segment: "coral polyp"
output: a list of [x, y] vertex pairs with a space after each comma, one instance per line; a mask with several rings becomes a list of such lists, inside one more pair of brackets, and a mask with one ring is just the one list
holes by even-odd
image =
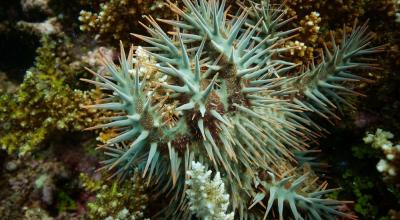
[[[356, 218], [342, 210], [347, 202], [322, 198], [330, 192], [325, 183], [319, 183], [310, 170], [299, 166], [295, 155], [305, 151], [325, 131], [312, 120], [313, 114], [329, 119], [338, 117], [335, 112], [342, 104], [351, 105], [346, 97], [360, 94], [349, 87], [350, 83], [369, 80], [350, 72], [355, 69], [373, 68], [373, 65], [358, 58], [381, 51], [382, 47], [368, 47], [373, 35], [368, 33], [366, 25], [355, 26], [352, 33], [344, 36], [340, 43], [331, 42], [324, 52], [320, 62], [303, 67], [281, 58], [293, 49], [284, 44], [297, 29], [283, 29], [291, 20], [284, 20], [285, 7], [272, 5], [267, 0], [260, 3], [247, 2], [240, 5], [240, 11], [231, 14], [225, 0], [183, 0], [184, 10], [169, 1], [169, 7], [178, 16], [177, 20], [154, 19], [146, 16], [148, 36], [133, 35], [148, 44], [137, 48], [136, 56], [132, 47], [126, 57], [122, 44], [119, 66], [106, 59], [107, 73], [92, 72], [97, 80], [83, 79], [94, 84], [104, 90], [104, 98], [93, 105], [87, 107], [115, 112], [113, 116], [105, 119], [103, 124], [90, 128], [111, 130], [115, 135], [100, 146], [109, 158], [103, 162], [103, 168], [112, 172], [112, 176], [125, 177], [137, 169], [154, 191], [154, 196], [167, 196], [170, 201], [169, 207], [161, 210], [156, 216], [179, 219], [190, 219], [191, 214], [185, 192], [186, 172], [191, 169], [192, 161], [198, 161], [220, 173], [230, 197], [230, 208], [238, 219], [258, 219], [270, 217], [271, 209], [282, 219], [332, 219], [336, 216]], [[169, 31], [163, 30], [158, 22], [172, 26]], [[290, 212], [283, 208], [287, 205]]]

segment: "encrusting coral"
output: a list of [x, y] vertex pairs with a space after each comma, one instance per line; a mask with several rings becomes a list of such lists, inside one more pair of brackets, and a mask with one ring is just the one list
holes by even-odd
[[[188, 208], [185, 190], [186, 172], [192, 168], [192, 161], [200, 161], [220, 174], [230, 196], [230, 210], [240, 219], [257, 219], [270, 217], [272, 212], [281, 219], [333, 219], [337, 216], [352, 219], [356, 218], [342, 209], [348, 202], [323, 198], [335, 189], [327, 189], [326, 183], [320, 183], [314, 176], [311, 170], [305, 173], [303, 169], [297, 169], [296, 152], [303, 152], [325, 131], [311, 119], [312, 113], [327, 119], [338, 118], [335, 111], [343, 105], [351, 106], [346, 97], [361, 94], [347, 87], [349, 83], [368, 80], [350, 72], [355, 69], [366, 69], [375, 67], [359, 58], [382, 51], [382, 47], [369, 47], [373, 34], [367, 32], [366, 25], [354, 26], [350, 35], [343, 34], [341, 42], [336, 44], [333, 36], [330, 50], [327, 46], [319, 63], [313, 63], [299, 72], [298, 65], [279, 58], [291, 49], [284, 46], [285, 41], [299, 29], [283, 29], [290, 20], [283, 19], [285, 12], [282, 5], [277, 8], [268, 1], [263, 1], [259, 4], [253, 3], [232, 15], [226, 7], [226, 1], [207, 0], [184, 0], [185, 10], [170, 2], [170, 9], [179, 16], [178, 20], [157, 19], [158, 21], [172, 26], [171, 31], [166, 33], [153, 17], [146, 17], [151, 26], [146, 28], [150, 36], [133, 34], [150, 45], [141, 48], [153, 61], [145, 61], [140, 57], [134, 58], [133, 48], [126, 57], [122, 44], [119, 67], [106, 58], [107, 73], [91, 71], [96, 79], [82, 79], [101, 88], [105, 96], [85, 108], [113, 110], [115, 115], [104, 119], [104, 123], [88, 129], [104, 129], [114, 134], [99, 147], [109, 158], [103, 161], [103, 169], [113, 171], [112, 177], [125, 178], [133, 172], [141, 174], [154, 191], [153, 196], [167, 196], [171, 202], [157, 214], [176, 219], [189, 219], [192, 214]], [[151, 68], [163, 76], [162, 82], [155, 82], [153, 78], [140, 73], [143, 68]], [[171, 115], [167, 121], [162, 115]]]

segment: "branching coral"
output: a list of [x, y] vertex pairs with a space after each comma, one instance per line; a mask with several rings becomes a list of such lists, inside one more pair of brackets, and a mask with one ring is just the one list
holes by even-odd
[[205, 168], [201, 163], [192, 161], [192, 165], [191, 170], [187, 170], [187, 175], [191, 178], [185, 182], [189, 189], [186, 192], [188, 196], [190, 208], [196, 215], [198, 217], [205, 220], [233, 220], [234, 214], [233, 212], [228, 214], [225, 214], [229, 204], [229, 195], [225, 191], [224, 183], [222, 181], [219, 172], [215, 175], [213, 180], [209, 179], [212, 171], [208, 170], [208, 172]]
[[395, 145], [388, 139], [392, 139], [394, 137], [392, 133], [385, 131], [381, 129], [377, 129], [375, 134], [367, 133], [366, 137], [363, 139], [365, 143], [371, 144], [373, 148], [377, 148], [382, 150], [385, 156], [385, 159], [381, 159], [376, 166], [379, 172], [383, 173], [389, 178], [395, 178], [398, 174], [398, 168], [400, 164], [400, 144]]
[[[90, 97], [82, 91], [74, 91], [67, 87], [61, 86], [54, 88], [55, 85], [48, 82], [39, 80], [33, 73], [28, 73], [23, 84], [19, 89], [17, 95], [5, 95], [1, 97], [2, 109], [0, 120], [2, 124], [1, 132], [4, 133], [0, 139], [1, 147], [11, 153], [18, 152], [21, 156], [31, 151], [45, 140], [54, 129], [62, 131], [78, 131], [91, 124], [91, 119], [85, 116], [93, 113], [85, 113], [78, 111], [80, 103], [85, 100], [89, 101]], [[49, 90], [48, 94], [42, 93], [43, 90]], [[31, 96], [36, 90], [36, 97]]]
[[81, 10], [79, 19], [82, 23], [80, 27], [81, 30], [86, 32], [95, 33], [97, 38], [104, 40], [117, 40], [128, 41], [130, 38], [129, 33], [140, 27], [138, 21], [142, 15], [151, 14], [162, 17], [167, 17], [166, 10], [163, 9], [164, 5], [163, 1], [157, 0], [112, 0], [106, 3], [100, 3], [100, 11], [97, 13]]
[[[330, 21], [337, 20], [336, 25], [340, 26], [344, 23], [351, 25], [354, 21], [354, 19], [364, 14], [366, 6], [369, 2], [368, 0], [357, 0], [339, 1], [319, 0], [321, 1], [305, 0], [291, 0], [293, 1], [288, 1], [286, 6], [288, 11], [288, 15], [292, 17], [294, 16], [298, 16], [298, 19], [302, 19], [302, 17], [316, 10], [322, 14], [322, 20]], [[338, 17], [339, 14], [343, 16]], [[275, 2], [280, 2], [278, 1], [272, 1]]]
[[[368, 33], [366, 25], [355, 27], [350, 35], [345, 35], [339, 45], [332, 41], [332, 50], [326, 48], [322, 62], [298, 72], [297, 65], [279, 58], [292, 49], [284, 47], [285, 40], [298, 29], [281, 30], [290, 20], [285, 20], [283, 6], [276, 8], [267, 1], [258, 4], [254, 3], [231, 15], [225, 5], [227, 1], [205, 0], [184, 0], [185, 10], [170, 2], [170, 9], [179, 16], [178, 20], [157, 19], [162, 23], [171, 25], [173, 31], [166, 33], [154, 18], [146, 17], [151, 26], [146, 28], [150, 36], [134, 35], [150, 45], [141, 48], [153, 61], [143, 62], [140, 57], [135, 59], [132, 48], [127, 57], [121, 45], [120, 66], [105, 58], [108, 70], [107, 74], [92, 72], [97, 80], [83, 80], [94, 84], [104, 90], [104, 98], [87, 108], [114, 110], [115, 115], [105, 119], [105, 123], [90, 129], [108, 129], [116, 135], [100, 146], [110, 158], [103, 162], [105, 169], [114, 171], [113, 176], [125, 177], [135, 168], [139, 169], [153, 186], [156, 196], [169, 195], [170, 206], [160, 211], [163, 215], [181, 219], [190, 217], [184, 192], [185, 174], [191, 167], [191, 162], [195, 160], [201, 161], [220, 173], [230, 196], [231, 208], [239, 219], [258, 219], [262, 216], [268, 217], [272, 207], [281, 218], [308, 219], [333, 219], [335, 215], [350, 218], [355, 217], [342, 211], [341, 207], [345, 202], [321, 198], [329, 191], [324, 183], [320, 184], [310, 175], [306, 175], [299, 169], [293, 169], [298, 165], [294, 153], [305, 151], [311, 142], [316, 140], [324, 130], [309, 118], [313, 113], [328, 119], [332, 117], [339, 118], [334, 112], [343, 104], [352, 106], [345, 97], [360, 94], [347, 87], [350, 82], [369, 81], [352, 73], [351, 70], [359, 68], [372, 68], [372, 65], [357, 58], [381, 51], [381, 47], [368, 47], [373, 35]], [[140, 73], [143, 67], [157, 70], [157, 74], [164, 75], [161, 83]], [[172, 110], [171, 121], [161, 117]], [[284, 212], [284, 200], [289, 205], [291, 212]], [[253, 206], [247, 208], [253, 199]]]
[[59, 22], [56, 17], [54, 17], [42, 22], [32, 22], [20, 21], [17, 23], [17, 27], [19, 30], [29, 32], [38, 36], [56, 34], [61, 32], [61, 26]]
[[306, 15], [299, 23], [301, 27], [299, 35], [295, 37], [295, 41], [291, 40], [286, 42], [286, 47], [290, 48], [290, 55], [292, 59], [296, 62], [303, 62], [306, 64], [314, 59], [314, 50], [313, 46], [315, 46], [317, 42], [319, 35], [319, 31], [320, 29], [319, 24], [321, 21], [320, 14], [317, 12], [311, 12], [310, 15]]
[[0, 120], [1, 124], [0, 131], [1, 136], [0, 141], [1, 147], [11, 154], [17, 152], [21, 155], [31, 151], [39, 145], [55, 131], [79, 131], [86, 127], [92, 125], [92, 121], [95, 111], [81, 111], [78, 105], [91, 102], [92, 96], [88, 96], [88, 92], [73, 89], [66, 83], [75, 77], [74, 68], [69, 65], [66, 58], [62, 59], [56, 56], [56, 43], [50, 42], [49, 38], [43, 38], [43, 47], [39, 48], [35, 67], [26, 74], [24, 81], [19, 87], [15, 94], [5, 94], [0, 97]]
[[33, 11], [37, 11], [48, 14], [52, 14], [53, 13], [49, 5], [50, 0], [21, 0], [21, 6], [23, 11], [26, 12]]

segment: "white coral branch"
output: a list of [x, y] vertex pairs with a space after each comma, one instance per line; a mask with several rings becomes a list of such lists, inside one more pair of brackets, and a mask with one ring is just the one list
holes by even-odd
[[218, 171], [212, 181], [210, 177], [213, 171], [206, 170], [204, 165], [199, 162], [192, 161], [192, 165], [191, 170], [187, 170], [187, 175], [191, 178], [186, 181], [186, 185], [188, 186], [186, 193], [189, 199], [190, 210], [195, 213], [198, 218], [205, 220], [233, 220], [234, 216], [233, 212], [226, 214], [229, 204], [229, 195], [225, 191], [225, 187]]

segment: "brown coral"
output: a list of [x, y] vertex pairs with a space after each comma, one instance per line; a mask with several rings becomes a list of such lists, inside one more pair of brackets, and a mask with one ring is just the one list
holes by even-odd
[[139, 22], [143, 15], [153, 14], [156, 17], [164, 17], [162, 18], [170, 17], [168, 10], [164, 10], [164, 5], [163, 1], [157, 0], [139, 0], [135, 1], [129, 0], [112, 0], [106, 3], [99, 3], [100, 9], [98, 12], [94, 12], [81, 10], [79, 19], [81, 23], [80, 29], [85, 32], [92, 33], [94, 34], [96, 38], [104, 41], [113, 42], [120, 40], [124, 42], [129, 42], [131, 38], [129, 33], [135, 32], [141, 28]]

